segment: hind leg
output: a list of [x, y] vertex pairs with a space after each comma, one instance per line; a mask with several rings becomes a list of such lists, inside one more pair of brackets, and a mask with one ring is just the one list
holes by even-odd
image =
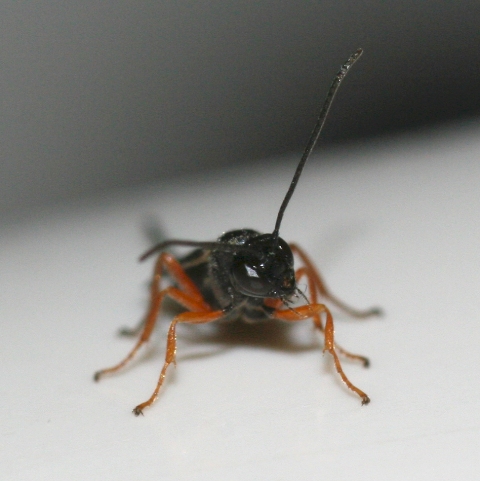
[[364, 310], [359, 310], [351, 307], [332, 294], [328, 289], [320, 274], [307, 254], [298, 245], [291, 243], [290, 247], [293, 253], [299, 257], [304, 265], [309, 278], [315, 286], [316, 290], [322, 297], [331, 302], [339, 308], [353, 317], [360, 318], [383, 315], [381, 309], [376, 307]]

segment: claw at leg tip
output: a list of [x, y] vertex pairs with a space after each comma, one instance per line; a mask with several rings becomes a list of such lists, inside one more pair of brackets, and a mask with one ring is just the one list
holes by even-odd
[[132, 412], [133, 412], [134, 415], [138, 417], [140, 415], [144, 415], [142, 410], [141, 410], [138, 406], [134, 408]]

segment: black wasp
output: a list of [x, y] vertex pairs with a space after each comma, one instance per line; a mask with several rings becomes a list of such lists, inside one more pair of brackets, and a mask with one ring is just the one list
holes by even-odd
[[[324, 351], [328, 351], [333, 357], [336, 369], [346, 385], [360, 397], [363, 404], [368, 404], [370, 400], [366, 394], [350, 382], [343, 371], [337, 352], [348, 358], [357, 359], [368, 367], [368, 358], [352, 354], [340, 348], [334, 341], [333, 317], [325, 304], [318, 302], [319, 298], [327, 300], [355, 317], [365, 317], [379, 313], [378, 309], [358, 311], [347, 306], [328, 291], [317, 270], [305, 252], [295, 244], [289, 244], [279, 236], [280, 225], [287, 206], [296, 186], [305, 164], [317, 142], [336, 91], [349, 70], [363, 52], [360, 48], [344, 63], [334, 78], [313, 131], [279, 211], [274, 229], [271, 234], [262, 234], [250, 229], [244, 229], [227, 232], [213, 242], [201, 242], [186, 240], [170, 240], [157, 245], [144, 254], [141, 261], [158, 251], [162, 251], [156, 262], [151, 288], [150, 305], [137, 343], [124, 360], [112, 367], [97, 372], [94, 377], [97, 381], [104, 375], [118, 371], [132, 359], [142, 345], [148, 341], [153, 330], [164, 298], [168, 296], [186, 309], [172, 320], [168, 333], [165, 362], [155, 389], [150, 398], [133, 409], [134, 414], [138, 415], [155, 401], [163, 383], [168, 366], [175, 361], [176, 349], [176, 327], [178, 323], [202, 324], [224, 319], [243, 319], [252, 321], [270, 318], [290, 322], [296, 322], [311, 318], [316, 328], [324, 333]], [[190, 254], [178, 260], [164, 249], [173, 245], [195, 247]], [[308, 288], [308, 297], [296, 287], [300, 280], [306, 281]], [[172, 280], [172, 285], [161, 289], [161, 281], [165, 274]], [[304, 305], [292, 307], [292, 302], [300, 296], [308, 302]], [[302, 266], [294, 270], [294, 255], [300, 260]]]

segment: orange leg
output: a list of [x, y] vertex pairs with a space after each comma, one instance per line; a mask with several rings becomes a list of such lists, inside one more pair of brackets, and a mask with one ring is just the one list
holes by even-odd
[[[337, 371], [348, 388], [357, 394], [362, 400], [362, 405], [370, 403], [370, 399], [365, 393], [350, 382], [343, 370], [339, 359], [335, 349], [334, 332], [333, 318], [330, 312], [326, 306], [322, 304], [309, 304], [294, 309], [276, 310], [273, 313], [273, 317], [284, 321], [293, 322], [304, 320], [308, 318], [312, 318], [316, 326], [325, 333], [325, 343], [324, 352], [328, 351], [333, 357], [335, 365]], [[320, 316], [323, 312], [326, 316], [326, 325], [324, 330]]]
[[[203, 299], [201, 294], [191, 279], [186, 275], [178, 261], [171, 255], [167, 253], [162, 253], [159, 257], [155, 266], [154, 275], [151, 286], [151, 293], [150, 306], [144, 323], [142, 332], [136, 344], [127, 356], [119, 363], [112, 367], [95, 372], [94, 380], [97, 381], [106, 374], [110, 374], [116, 372], [122, 368], [132, 360], [142, 345], [147, 342], [150, 338], [156, 323], [163, 299], [167, 295], [191, 311], [196, 312], [210, 312], [211, 308]], [[180, 287], [169, 287], [160, 291], [160, 283], [165, 269]]]
[[[318, 304], [317, 292], [316, 285], [314, 277], [310, 272], [308, 266], [300, 268], [296, 271], [296, 278], [297, 284], [304, 275], [307, 279], [310, 298], [310, 302], [313, 304]], [[370, 363], [368, 358], [364, 356], [356, 354], [351, 353], [347, 351], [335, 343], [335, 349], [345, 357], [351, 359], [359, 361], [365, 366], [363, 367], [368, 367]], [[322, 333], [326, 333], [320, 316], [317, 316], [317, 318], [315, 321], [315, 325]]]
[[[272, 317], [286, 321], [293, 322], [300, 321], [308, 318], [312, 318], [316, 327], [324, 334], [324, 352], [328, 351], [333, 357], [336, 369], [346, 386], [362, 398], [362, 405], [370, 402], [369, 397], [362, 391], [351, 383], [344, 372], [337, 354], [337, 350], [347, 357], [362, 361], [365, 366], [368, 366], [368, 359], [362, 356], [352, 354], [342, 349], [335, 343], [334, 336], [334, 327], [333, 318], [328, 308], [323, 304], [318, 303], [317, 296], [317, 284], [315, 276], [311, 271], [311, 263], [295, 271], [297, 283], [304, 275], [307, 279], [311, 304], [292, 309], [280, 309], [278, 303], [272, 303], [272, 307], [276, 308]], [[321, 317], [324, 312], [326, 316], [326, 324], [324, 328]]]
[[138, 405], [133, 409], [133, 413], [137, 416], [143, 413], [143, 409], [153, 404], [156, 400], [161, 387], [165, 378], [167, 368], [172, 362], [175, 363], [176, 349], [176, 325], [183, 322], [197, 324], [208, 323], [220, 319], [224, 314], [223, 310], [198, 313], [196, 312], [185, 312], [178, 315], [174, 318], [170, 325], [167, 340], [166, 355], [164, 365], [162, 369], [154, 392], [148, 400]]
[[305, 252], [300, 247], [295, 244], [290, 244], [290, 247], [293, 253], [299, 256], [306, 268], [309, 279], [311, 278], [320, 295], [353, 317], [362, 318], [381, 315], [382, 313], [381, 309], [377, 308], [373, 308], [365, 310], [359, 310], [349, 306], [334, 296], [327, 288], [317, 269], [315, 267], [313, 263]]

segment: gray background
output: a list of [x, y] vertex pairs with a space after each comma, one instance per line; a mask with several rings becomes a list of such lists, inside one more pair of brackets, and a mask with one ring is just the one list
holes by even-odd
[[155, 181], [177, 182], [182, 173], [186, 175], [201, 169], [215, 173], [227, 162], [240, 163], [301, 150], [311, 130], [318, 107], [338, 66], [360, 45], [366, 53], [341, 89], [322, 141], [328, 145], [399, 132], [476, 116], [480, 110], [480, 4], [475, 1], [263, 1], [251, 2], [215, 1], [69, 1], [57, 2], [3, 2], [0, 11], [0, 101], [0, 220], [17, 220], [28, 214], [34, 216], [38, 206], [51, 205], [111, 189]]

